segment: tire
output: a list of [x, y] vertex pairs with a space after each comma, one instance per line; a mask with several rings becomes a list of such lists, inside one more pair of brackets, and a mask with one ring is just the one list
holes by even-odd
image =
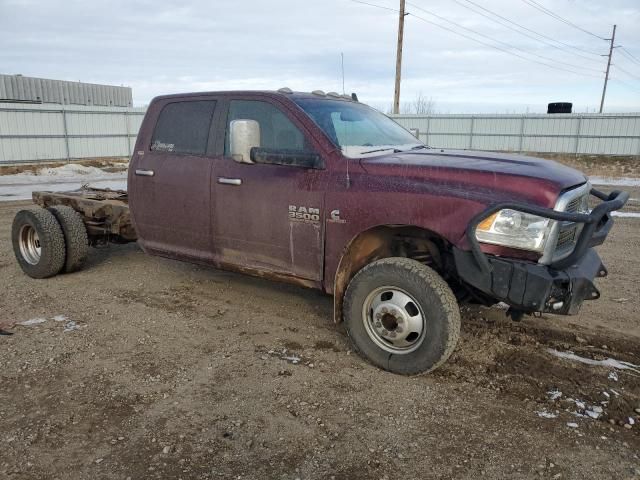
[[47, 208], [56, 218], [62, 228], [65, 242], [66, 252], [65, 262], [63, 270], [66, 274], [82, 269], [88, 255], [88, 238], [87, 231], [82, 216], [72, 208], [68, 206], [54, 206]]
[[351, 281], [345, 294], [344, 319], [347, 332], [359, 354], [376, 366], [395, 373], [409, 375], [433, 371], [448, 359], [457, 344], [460, 331], [460, 311], [454, 295], [447, 283], [432, 269], [412, 259], [397, 257], [392, 257], [373, 262], [358, 272]]
[[21, 268], [28, 276], [38, 279], [47, 278], [58, 274], [64, 266], [66, 253], [64, 236], [60, 225], [53, 214], [46, 209], [37, 207], [35, 208], [22, 210], [17, 213], [12, 224], [12, 241], [15, 256]]

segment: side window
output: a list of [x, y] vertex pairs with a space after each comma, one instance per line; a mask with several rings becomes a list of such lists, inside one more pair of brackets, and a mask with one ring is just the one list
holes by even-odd
[[151, 141], [151, 150], [156, 151], [171, 152], [181, 154], [204, 155], [206, 151], [211, 121], [216, 101], [185, 101], [166, 104], [160, 113]]
[[225, 155], [229, 155], [229, 140], [228, 135], [230, 122], [234, 120], [243, 119], [248, 119], [257, 121], [260, 125], [261, 141], [260, 147], [268, 148], [294, 150], [305, 150], [306, 146], [305, 137], [295, 125], [276, 107], [269, 103], [263, 101], [243, 100], [231, 100], [229, 107], [225, 143]]

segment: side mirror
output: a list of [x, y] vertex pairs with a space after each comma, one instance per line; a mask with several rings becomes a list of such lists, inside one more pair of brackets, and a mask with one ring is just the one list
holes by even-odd
[[233, 159], [240, 163], [254, 163], [251, 158], [251, 148], [260, 146], [260, 126], [257, 121], [248, 119], [238, 119], [230, 122], [229, 133], [230, 154]]

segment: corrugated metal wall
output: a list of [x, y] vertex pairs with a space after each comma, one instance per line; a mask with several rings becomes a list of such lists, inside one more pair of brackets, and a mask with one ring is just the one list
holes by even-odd
[[0, 163], [60, 160], [102, 157], [127, 157], [132, 154], [138, 130], [145, 112], [145, 108], [91, 107], [39, 105], [0, 104]]
[[[392, 116], [404, 127], [417, 129], [421, 140], [434, 147], [502, 151], [553, 153], [620, 155], [640, 155], [640, 114], [595, 115], [442, 115], [422, 116], [406, 115]], [[0, 163], [58, 160], [101, 157], [126, 157], [131, 155], [140, 125], [145, 112], [145, 108], [131, 108], [4, 104], [0, 103]]]
[[484, 115], [457, 115], [443, 114], [426, 116], [408, 115], [391, 115], [395, 120], [406, 128], [418, 130], [420, 139], [432, 147], [499, 151], [614, 155], [640, 155], [640, 114], [570, 114]]
[[61, 104], [108, 106], [132, 107], [132, 88], [124, 87], [45, 79], [15, 75], [6, 75], [0, 74], [0, 100]]

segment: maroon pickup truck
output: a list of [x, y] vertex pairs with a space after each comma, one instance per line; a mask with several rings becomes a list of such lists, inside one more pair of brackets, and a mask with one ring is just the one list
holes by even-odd
[[[334, 295], [334, 321], [343, 321], [357, 351], [378, 367], [398, 373], [411, 374], [434, 370], [451, 355], [460, 332], [459, 302], [506, 303], [513, 319], [535, 312], [575, 315], [583, 301], [600, 297], [593, 281], [608, 274], [593, 246], [603, 243], [613, 223], [610, 212], [622, 208], [629, 195], [623, 192], [604, 194], [592, 188], [583, 174], [554, 162], [511, 154], [435, 149], [423, 144], [391, 119], [347, 96], [324, 92], [296, 93], [284, 88], [276, 92], [218, 92], [159, 96], [152, 101], [145, 116], [130, 163], [127, 192], [85, 188], [65, 193], [33, 192], [38, 207], [19, 211], [12, 230], [15, 255], [26, 274], [39, 279], [80, 268], [90, 246], [108, 242], [137, 241], [144, 252], [317, 288]], [[589, 210], [590, 195], [598, 203]]]

